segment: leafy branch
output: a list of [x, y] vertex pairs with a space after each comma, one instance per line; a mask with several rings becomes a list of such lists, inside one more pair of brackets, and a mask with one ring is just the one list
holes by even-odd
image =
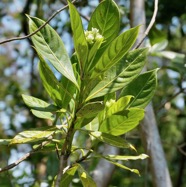
[[[62, 11], [66, 9], [67, 7], [68, 9], [68, 5], [65, 5], [65, 6], [59, 9], [50, 16], [47, 21], [36, 30], [33, 32], [25, 36], [20, 37], [16, 37], [4, 40], [5, 41], [0, 41], [0, 45], [6, 43], [13, 41], [20, 40], [22, 40], [28, 38], [32, 36], [38, 32], [48, 24], [54, 17]], [[72, 3], [73, 3], [77, 0], [73, 0]]]

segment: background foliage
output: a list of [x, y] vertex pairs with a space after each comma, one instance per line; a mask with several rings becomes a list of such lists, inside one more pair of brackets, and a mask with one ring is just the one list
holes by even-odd
[[[158, 67], [160, 68], [158, 75], [159, 81], [159, 86], [153, 101], [159, 126], [161, 136], [173, 182], [176, 187], [184, 187], [186, 183], [184, 176], [186, 173], [185, 169], [186, 161], [186, 128], [185, 119], [186, 115], [185, 100], [186, 85], [185, 80], [185, 66], [186, 42], [186, 6], [183, 0], [176, 4], [172, 1], [161, 0], [159, 4], [159, 8], [158, 18], [155, 27], [151, 30], [149, 43], [153, 45], [148, 65], [150, 69]], [[11, 138], [20, 131], [36, 127], [41, 127], [43, 122], [34, 118], [27, 107], [23, 103], [21, 96], [22, 93], [26, 94], [33, 95], [46, 101], [48, 98], [41, 85], [37, 70], [37, 58], [35, 53], [29, 46], [32, 44], [30, 40], [24, 40], [5, 44], [0, 46], [0, 82], [1, 86], [0, 99], [0, 138]], [[23, 1], [7, 1], [0, 1], [0, 33], [1, 39], [19, 35], [20, 33], [27, 34], [27, 29], [25, 13], [39, 17], [46, 20], [53, 12], [61, 6], [63, 1], [56, 0], [52, 1]], [[55, 173], [57, 162], [55, 166], [55, 154], [46, 155], [43, 151], [41, 154], [37, 154], [14, 169], [9, 172], [0, 175], [0, 186], [15, 186], [16, 183], [19, 186], [24, 186], [23, 184], [33, 185], [37, 186], [41, 183], [51, 181], [52, 177]], [[141, 177], [136, 176], [126, 171], [121, 170], [117, 170], [113, 176], [111, 186], [145, 186], [145, 184], [151, 184], [151, 179], [148, 173], [149, 167], [148, 162], [136, 161], [135, 165], [141, 172]], [[68, 52], [72, 53], [73, 50], [71, 44], [72, 42], [69, 18], [66, 9], [54, 19], [51, 24], [63, 39], [64, 43], [68, 46]], [[19, 158], [21, 155], [30, 150], [28, 145], [14, 146], [11, 151], [5, 146], [1, 147], [0, 158], [0, 165], [6, 165]], [[120, 10], [122, 14], [121, 25], [122, 30], [129, 27], [129, 1], [116, 1], [120, 6]], [[75, 4], [84, 15], [90, 14], [98, 2], [89, 0], [82, 3]], [[137, 147], [141, 146], [138, 132], [136, 130], [126, 135], [126, 138], [132, 142]], [[153, 1], [149, 0], [146, 3], [146, 7], [147, 21], [151, 18], [153, 7]], [[86, 28], [87, 23], [84, 18], [83, 22]], [[138, 149], [139, 152], [143, 152], [143, 148]], [[56, 76], [60, 76], [56, 71]], [[79, 141], [84, 141], [83, 137]], [[133, 164], [129, 162], [129, 167]]]

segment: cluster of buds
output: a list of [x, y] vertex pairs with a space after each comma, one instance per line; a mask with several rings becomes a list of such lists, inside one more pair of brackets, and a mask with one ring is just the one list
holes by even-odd
[[91, 31], [85, 31], [85, 36], [88, 43], [91, 44], [95, 43], [97, 41], [103, 41], [103, 36], [100, 34], [98, 29], [94, 28], [93, 27]]

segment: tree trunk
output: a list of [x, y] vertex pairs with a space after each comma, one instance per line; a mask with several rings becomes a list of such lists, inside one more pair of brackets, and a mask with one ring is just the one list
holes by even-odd
[[[146, 107], [146, 114], [144, 119], [140, 126], [140, 131], [142, 139], [142, 141], [146, 150], [146, 151], [150, 158], [149, 160], [152, 177], [154, 187], [172, 187], [172, 185], [169, 172], [166, 161], [164, 153], [161, 142], [156, 120], [153, 109], [152, 104], [151, 104]], [[145, 15], [144, 0], [131, 0], [131, 26], [135, 26], [141, 24], [143, 24], [141, 28], [137, 43], [141, 40], [144, 32], [145, 34]]]

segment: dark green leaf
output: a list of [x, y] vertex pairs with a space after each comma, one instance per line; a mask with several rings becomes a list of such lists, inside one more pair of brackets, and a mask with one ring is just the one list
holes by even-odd
[[97, 101], [99, 102], [93, 102], [85, 104], [77, 113], [77, 115], [76, 113], [77, 117], [91, 118], [96, 116], [98, 113], [104, 109], [104, 105], [103, 102]]
[[92, 30], [90, 29], [95, 28], [99, 29], [99, 33], [103, 36], [104, 36], [105, 43], [102, 44], [105, 45], [112, 41], [118, 34], [119, 33], [120, 25], [120, 18], [119, 11], [117, 6], [113, 0], [104, 0], [106, 1], [102, 1], [95, 10], [92, 15], [89, 23], [88, 30]]
[[144, 73], [140, 75], [129, 84], [123, 89], [120, 95], [120, 97], [127, 95], [133, 95], [134, 97], [134, 98], [130, 104], [130, 107], [136, 107], [145, 108], [147, 105], [151, 100], [154, 94], [156, 88], [157, 82], [157, 70], [159, 69], [155, 69]]

